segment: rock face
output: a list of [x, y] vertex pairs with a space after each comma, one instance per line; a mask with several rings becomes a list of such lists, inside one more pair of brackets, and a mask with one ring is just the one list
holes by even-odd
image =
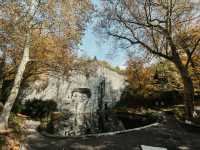
[[58, 135], [80, 135], [86, 131], [89, 124], [90, 128], [95, 124], [95, 126], [100, 126], [101, 122], [97, 118], [96, 121], [97, 123], [87, 123], [94, 119], [91, 114], [102, 112], [107, 109], [111, 108], [120, 100], [121, 94], [125, 86], [125, 77], [107, 68], [97, 65], [94, 70], [94, 71], [86, 75], [77, 71], [72, 73], [68, 80], [63, 77], [48, 76], [45, 88], [41, 89], [35, 87], [41, 87], [45, 84], [41, 81], [36, 81], [30, 88], [25, 90], [26, 95], [24, 99], [25, 100], [39, 99], [42, 100], [54, 100], [57, 102], [58, 110], [65, 114], [62, 118], [56, 121], [54, 120], [51, 126], [52, 126]]
[[23, 100], [41, 99], [42, 100], [54, 100], [57, 102], [59, 111], [69, 110], [75, 113], [88, 113], [95, 112], [99, 109], [105, 109], [114, 106], [120, 99], [121, 94], [125, 86], [125, 77], [107, 68], [101, 66], [97, 66], [95, 70], [97, 72], [92, 72], [88, 77], [82, 73], [78, 72], [80, 73], [74, 72], [67, 80], [63, 77], [48, 76], [48, 80], [46, 82], [46, 87], [42, 89], [36, 88], [43, 86], [44, 83], [41, 81], [37, 81], [29, 88], [25, 90], [26, 95]]

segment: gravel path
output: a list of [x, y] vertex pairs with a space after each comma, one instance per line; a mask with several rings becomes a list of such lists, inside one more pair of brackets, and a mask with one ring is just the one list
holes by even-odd
[[140, 145], [145, 145], [163, 147], [167, 148], [169, 150], [200, 150], [200, 132], [190, 132], [181, 127], [172, 116], [167, 116], [165, 122], [159, 125], [137, 131], [109, 136], [96, 137], [80, 138], [69, 138], [63, 139], [49, 138], [38, 134], [34, 134], [27, 137], [26, 142], [28, 146], [28, 150], [140, 150]]

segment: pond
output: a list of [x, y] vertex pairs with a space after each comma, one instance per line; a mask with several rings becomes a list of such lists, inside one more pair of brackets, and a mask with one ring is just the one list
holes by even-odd
[[61, 117], [56, 117], [52, 118], [50, 123], [48, 125], [46, 131], [52, 134], [60, 136], [76, 136], [90, 134], [104, 133], [109, 132], [120, 131], [128, 129], [131, 129], [144, 126], [152, 123], [156, 122], [156, 118], [151, 116], [151, 117], [146, 115], [126, 114], [117, 114], [109, 112], [98, 112], [100, 113], [82, 114], [64, 114], [59, 116]]

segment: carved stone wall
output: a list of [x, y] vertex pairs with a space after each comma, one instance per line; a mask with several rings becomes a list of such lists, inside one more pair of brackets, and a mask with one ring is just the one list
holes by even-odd
[[[39, 80], [34, 83], [28, 88], [24, 90], [25, 95], [24, 100], [31, 100], [35, 99], [46, 100], [53, 100], [57, 102], [58, 110], [64, 113], [64, 115], [61, 119], [52, 121], [50, 123], [53, 129], [57, 135], [79, 135], [83, 134], [87, 132], [94, 133], [96, 129], [101, 129], [105, 128], [103, 117], [101, 115], [104, 110], [112, 107], [120, 100], [121, 94], [125, 86], [125, 77], [107, 68], [100, 66], [96, 66], [95, 70], [88, 75], [78, 72], [73, 72], [71, 76], [67, 80], [62, 76], [49, 75], [46, 81]], [[111, 127], [111, 124], [106, 126]]]
[[58, 103], [58, 108], [61, 112], [66, 110], [75, 113], [88, 113], [95, 112], [100, 109], [103, 109], [114, 106], [120, 99], [121, 94], [125, 86], [125, 77], [107, 68], [101, 66], [97, 66], [96, 71], [91, 73], [89, 76], [84, 75], [83, 73], [73, 72], [71, 76], [67, 79], [61, 76], [57, 77], [49, 74], [47, 81], [44, 83], [46, 84], [45, 88], [41, 89], [39, 87], [43, 86], [44, 82], [39, 80], [34, 83], [28, 88], [24, 91], [25, 95], [24, 100], [40, 99], [43, 100], [54, 100]]

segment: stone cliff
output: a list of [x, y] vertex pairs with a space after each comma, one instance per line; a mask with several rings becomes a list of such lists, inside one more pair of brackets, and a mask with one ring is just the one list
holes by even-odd
[[[70, 111], [74, 113], [88, 113], [95, 112], [98, 110], [106, 109], [115, 105], [120, 99], [121, 94], [125, 86], [125, 77], [112, 70], [101, 65], [96, 65], [92, 72], [88, 75], [77, 71], [72, 72], [71, 76], [67, 80], [62, 76], [48, 75], [46, 82], [39, 80], [32, 84], [29, 88], [24, 91], [25, 95], [24, 100], [40, 99], [43, 100], [54, 100], [57, 102], [59, 111], [66, 111], [64, 110]], [[43, 86], [45, 88], [39, 88]]]

